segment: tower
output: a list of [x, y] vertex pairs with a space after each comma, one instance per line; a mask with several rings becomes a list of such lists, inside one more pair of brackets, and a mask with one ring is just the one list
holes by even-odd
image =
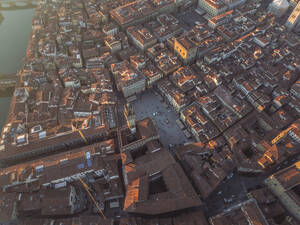
[[298, 23], [300, 22], [300, 2], [298, 2], [297, 6], [296, 6], [286, 22], [286, 24], [285, 24], [289, 30], [292, 30], [297, 24]]
[[126, 119], [127, 123], [128, 126], [131, 131], [131, 133], [135, 133], [136, 131], [136, 120], [133, 108], [131, 104], [129, 103], [127, 103], [124, 108], [124, 115]]

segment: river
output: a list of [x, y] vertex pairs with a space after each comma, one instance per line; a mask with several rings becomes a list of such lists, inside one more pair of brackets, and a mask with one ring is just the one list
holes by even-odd
[[[32, 19], [34, 15], [35, 11], [34, 9], [24, 9], [26, 10], [6, 11], [0, 11], [4, 18], [4, 19], [0, 25], [0, 74], [13, 74], [17, 72], [17, 70], [21, 68], [22, 63], [22, 59], [26, 52], [27, 45], [30, 35], [31, 29]], [[0, 130], [1, 130], [6, 120], [10, 104], [10, 97], [0, 97]]]

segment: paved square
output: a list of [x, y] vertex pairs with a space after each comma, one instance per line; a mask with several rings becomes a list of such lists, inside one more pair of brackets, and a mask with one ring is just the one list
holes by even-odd
[[179, 117], [170, 105], [167, 109], [166, 103], [160, 101], [160, 96], [155, 94], [155, 90], [149, 90], [145, 92], [140, 96], [138, 96], [138, 99], [132, 103], [136, 115], [136, 119], [139, 120], [148, 117], [152, 118], [156, 123], [158, 127], [159, 131], [160, 139], [164, 147], [169, 147], [169, 145], [175, 145], [182, 144], [188, 142], [188, 140], [185, 136], [183, 132], [179, 127], [176, 122]]

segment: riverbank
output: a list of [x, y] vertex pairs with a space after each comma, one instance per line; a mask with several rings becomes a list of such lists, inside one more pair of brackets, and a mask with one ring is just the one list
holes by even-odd
[[35, 13], [35, 9], [25, 9], [27, 10], [7, 11], [0, 11], [4, 19], [0, 27], [0, 74], [16, 74], [22, 65], [22, 58], [25, 56], [28, 42], [30, 36], [32, 24], [32, 18]]
[[[0, 89], [0, 98], [6, 97], [4, 98], [11, 97], [12, 97], [13, 93], [15, 88], [14, 88], [8, 87], [10, 88]], [[1, 102], [1, 98], [0, 100]]]
[[3, 22], [4, 18], [1, 12], [0, 13], [0, 26], [2, 22]]
[[[1, 11], [0, 9], [0, 14], [3, 18], [0, 24], [0, 74], [16, 74], [22, 65], [22, 58], [25, 56], [28, 42], [32, 26], [32, 19], [35, 13], [35, 9], [25, 9], [27, 10], [7, 11]], [[13, 95], [14, 88], [10, 87], [0, 90], [0, 129], [1, 131], [4, 124], [5, 124], [10, 106], [12, 93]]]
[[8, 7], [4, 7], [0, 8], [0, 11], [15, 11], [20, 10], [31, 9], [35, 9], [36, 7], [36, 5], [27, 5], [23, 6], [18, 6]]

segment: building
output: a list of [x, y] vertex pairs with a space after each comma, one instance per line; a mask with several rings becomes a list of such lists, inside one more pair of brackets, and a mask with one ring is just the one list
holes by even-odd
[[55, 224], [64, 225], [81, 225], [85, 224], [92, 225], [90, 224], [97, 225], [113, 225], [115, 220], [111, 219], [104, 219], [99, 217], [99, 215], [93, 215], [89, 216], [82, 215], [69, 218], [59, 218], [55, 219], [53, 218], [49, 219], [33, 218], [26, 218], [21, 220], [19, 225], [42, 225], [40, 224], [47, 225], [51, 225]]
[[104, 34], [108, 36], [109, 35], [116, 35], [118, 33], [119, 29], [119, 28], [115, 23], [111, 22], [111, 23], [104, 25], [102, 30]]
[[198, 7], [205, 10], [211, 17], [216, 16], [220, 14], [221, 14], [227, 10], [228, 6], [221, 0], [198, 0]]
[[129, 127], [125, 127], [118, 130], [118, 138], [119, 148], [121, 152], [133, 151], [134, 150], [139, 148], [143, 146], [150, 141], [155, 140], [157, 140], [159, 137], [158, 131], [156, 125], [151, 118], [147, 118], [136, 122], [136, 132], [132, 133]]
[[120, 40], [119, 41], [117, 37], [113, 35], [108, 35], [110, 36], [106, 36], [105, 41], [105, 45], [110, 49], [111, 53], [115, 53], [121, 50], [122, 48], [122, 44]]
[[300, 80], [297, 80], [291, 87], [290, 91], [293, 95], [299, 99], [300, 99]]
[[[2, 147], [3, 151], [0, 151], [0, 165], [8, 165], [15, 164], [19, 162], [23, 162], [27, 160], [31, 160], [35, 157], [46, 153], [62, 151], [67, 151], [74, 148], [86, 143], [82, 136], [77, 132], [73, 132], [71, 126], [61, 126], [63, 125], [53, 128], [54, 133], [51, 133], [46, 136], [42, 136], [48, 134], [44, 131], [39, 135], [37, 133], [37, 138], [32, 140], [28, 140], [28, 134], [18, 135], [16, 145], [8, 145], [2, 143]], [[107, 137], [109, 133], [106, 126], [108, 126], [101, 123], [96, 124], [101, 125], [94, 128], [85, 129], [81, 131], [85, 137], [88, 142], [93, 142], [96, 140], [98, 141], [105, 137]]]
[[145, 225], [143, 224], [152, 225], [208, 225], [208, 222], [204, 214], [203, 210], [199, 210], [195, 211], [190, 210], [187, 212], [176, 212], [175, 215], [171, 215], [166, 217], [154, 216], [150, 217], [152, 218], [142, 217], [138, 216], [122, 217], [120, 221], [120, 225]]
[[178, 69], [181, 65], [181, 63], [177, 56], [172, 53], [173, 52], [165, 51], [167, 52], [163, 52], [159, 55], [155, 57], [154, 61], [159, 69], [162, 71], [165, 76], [170, 74]]
[[223, 1], [228, 7], [228, 9], [231, 9], [239, 6], [245, 3], [247, 0], [223, 0]]
[[264, 215], [263, 215], [261, 210], [254, 199], [251, 199], [233, 206], [228, 209], [224, 210], [225, 211], [217, 215], [210, 218], [209, 219], [210, 224], [213, 225], [217, 225], [238, 224], [254, 224], [265, 225], [269, 225]]
[[124, 181], [126, 188], [126, 196], [123, 210], [126, 212], [148, 215], [154, 215], [166, 213], [198, 206], [202, 203], [201, 202], [185, 174], [179, 165], [168, 151], [162, 148], [157, 140], [154, 140], [139, 148], [125, 153], [121, 153], [123, 167]]
[[[63, 181], [71, 182], [77, 179], [77, 175], [73, 176], [74, 179], [64, 179], [75, 174], [80, 174], [84, 175], [83, 171], [93, 171], [92, 167], [97, 168], [102, 167], [101, 163], [88, 163], [87, 158], [91, 158], [97, 155], [104, 157], [111, 155], [115, 153], [115, 145], [113, 139], [109, 139], [109, 140], [91, 145], [79, 148], [75, 148], [70, 151], [65, 152], [42, 158], [32, 161], [28, 163], [22, 163], [15, 166], [11, 166], [4, 169], [0, 172], [0, 181], [9, 174], [15, 177], [14, 181], [9, 179], [0, 184], [0, 187], [3, 192], [5, 192], [11, 188], [16, 187], [20, 187], [25, 183], [24, 179], [24, 175], [21, 176], [21, 174], [27, 174], [29, 178], [26, 183], [30, 183], [36, 181], [37, 179], [36, 175], [41, 175], [37, 177], [40, 181], [40, 184], [46, 186], [54, 187], [56, 183], [65, 182]], [[84, 163], [79, 167], [76, 166], [81, 162]], [[28, 168], [33, 168], [33, 170], [30, 169], [28, 174]], [[35, 176], [32, 176], [31, 172], [33, 172]], [[16, 172], [16, 168], [18, 168], [18, 173]], [[56, 168], [57, 172], [54, 172]]]
[[195, 86], [201, 83], [201, 80], [198, 74], [189, 66], [183, 66], [185, 67], [181, 67], [177, 70], [171, 75], [170, 76], [170, 80], [179, 88], [184, 92], [186, 93], [187, 92], [194, 88]]
[[0, 173], [0, 180], [1, 196], [11, 196], [17, 193], [17, 198], [13, 205], [8, 201], [6, 204], [7, 209], [2, 209], [0, 203], [0, 219], [3, 219], [1, 212], [6, 213], [6, 218], [12, 216], [17, 213], [18, 217], [36, 216], [40, 215], [45, 216], [56, 216], [73, 215], [85, 209], [88, 199], [80, 187], [78, 190], [78, 181], [79, 177], [85, 180], [93, 191], [93, 195], [102, 206], [108, 209], [114, 209], [120, 205], [120, 201], [124, 197], [121, 185], [117, 163], [118, 159], [115, 154], [115, 141], [111, 139], [104, 142], [94, 144], [75, 149], [71, 151], [41, 158], [27, 163], [23, 163], [3, 169]]
[[168, 50], [164, 43], [158, 43], [156, 44], [150, 48], [147, 49], [146, 53], [148, 57], [154, 60], [155, 58], [163, 53], [168, 51]]
[[183, 28], [179, 22], [179, 20], [170, 14], [162, 14], [157, 17], [157, 26], [152, 27], [153, 32], [159, 42], [164, 42], [173, 37], [177, 36], [183, 32]]
[[185, 64], [189, 63], [195, 60], [197, 55], [197, 46], [196, 46], [190, 41], [186, 37], [182, 37], [180, 38], [175, 38], [174, 45], [174, 49], [180, 57]]
[[143, 73], [147, 80], [146, 86], [147, 88], [151, 88], [153, 85], [155, 83], [163, 77], [163, 73], [149, 60], [146, 64], [146, 67], [141, 70], [142, 74]]
[[134, 26], [132, 27], [127, 28], [127, 33], [129, 37], [135, 46], [139, 48], [139, 49], [143, 51], [157, 43], [157, 39], [153, 36], [147, 28]]
[[113, 73], [116, 85], [118, 90], [122, 92], [125, 98], [126, 98], [141, 92], [145, 90], [146, 86], [146, 78], [140, 72], [136, 71], [133, 70], [128, 61], [122, 61], [124, 62], [116, 63], [111, 65], [111, 72]]
[[226, 12], [211, 18], [211, 19], [208, 20], [208, 26], [212, 28], [213, 29], [214, 29], [218, 26], [226, 23], [231, 20], [234, 14], [234, 11], [232, 10], [230, 10]]
[[0, 221], [8, 221], [13, 220], [17, 218], [17, 206], [16, 208], [17, 193], [1, 193], [0, 196], [0, 203], [1, 201], [0, 208]]
[[186, 106], [188, 105], [189, 101], [189, 100], [185, 94], [170, 81], [166, 79], [165, 79], [158, 82], [158, 88], [163, 95], [174, 108], [176, 112], [178, 112]]
[[269, 224], [286, 225], [296, 225], [298, 220], [289, 213], [287, 211], [280, 202], [278, 198], [271, 192], [269, 188], [265, 187], [258, 189], [256, 189], [251, 191], [247, 193], [248, 198], [253, 198], [256, 200], [259, 207], [262, 211], [269, 223]]
[[218, 153], [216, 149], [221, 149], [222, 141], [216, 140], [211, 141], [204, 145], [203, 142], [197, 142], [180, 146], [175, 149], [175, 153], [178, 159], [184, 170], [189, 177], [192, 181], [197, 191], [203, 199], [208, 198], [213, 191], [219, 186], [226, 176], [232, 172], [235, 166], [230, 152], [225, 150]]
[[86, 208], [86, 201], [82, 200], [85, 198], [83, 196], [79, 196], [76, 192], [76, 188], [72, 185], [68, 185], [57, 189], [43, 189], [37, 192], [27, 193], [19, 193], [17, 203], [18, 217], [35, 216], [39, 215], [44, 216], [60, 216], [73, 215], [76, 213], [80, 212]]
[[201, 107], [195, 102], [180, 111], [180, 117], [182, 121], [186, 124], [188, 128], [196, 139], [198, 141], [204, 143], [214, 138], [219, 135], [219, 131], [218, 130], [208, 118], [204, 114], [201, 110]]
[[299, 220], [300, 220], [300, 161], [298, 161], [298, 162], [287, 168], [283, 169], [276, 173], [272, 175], [267, 179], [264, 181], [271, 190], [279, 199], [289, 212]]
[[247, 101], [240, 99], [236, 96], [232, 96], [229, 89], [224, 85], [221, 85], [215, 89], [214, 92], [214, 93], [218, 99], [222, 102], [222, 104], [229, 108], [234, 114], [240, 118], [244, 117], [247, 114], [251, 111], [251, 108]]
[[291, 128], [288, 132], [288, 134], [296, 143], [300, 144], [300, 119], [298, 119], [298, 120], [294, 122], [291, 126]]
[[111, 16], [117, 23], [119, 25], [124, 29], [130, 26], [136, 25], [142, 23], [143, 23], [151, 19], [156, 17], [158, 15], [165, 12], [173, 12], [176, 8], [175, 2], [172, 0], [165, 0], [153, 1], [147, 0], [145, 1], [139, 0], [132, 2], [128, 4], [123, 5], [110, 11]]

